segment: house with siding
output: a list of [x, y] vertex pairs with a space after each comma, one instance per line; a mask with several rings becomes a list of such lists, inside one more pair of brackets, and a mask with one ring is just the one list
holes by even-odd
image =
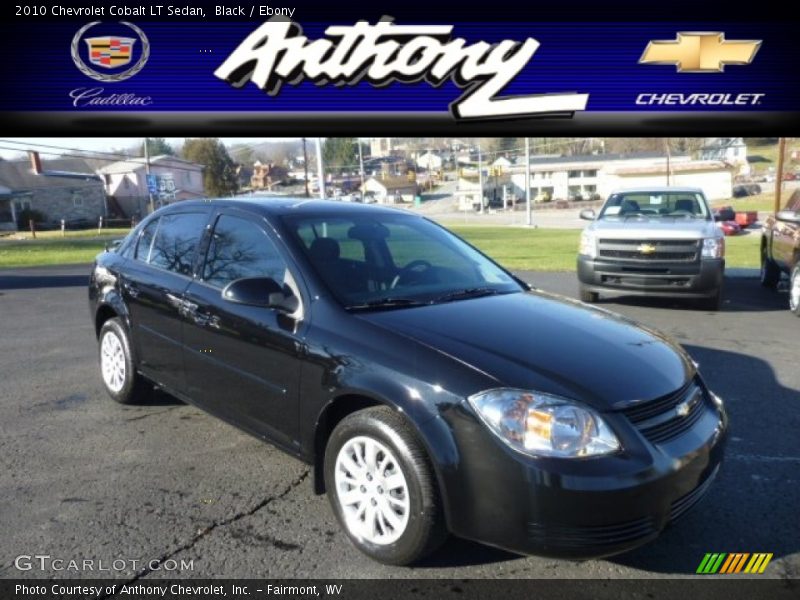
[[[147, 165], [144, 157], [110, 163], [97, 171], [103, 179], [107, 195], [113, 199], [112, 203], [122, 214], [118, 217], [142, 217], [148, 213], [150, 197], [147, 179]], [[191, 161], [168, 155], [159, 155], [150, 158], [149, 172], [154, 180], [153, 202], [156, 208], [176, 201], [206, 197], [203, 178], [203, 166]]]
[[413, 202], [418, 192], [418, 185], [413, 173], [402, 176], [394, 176], [385, 174], [375, 177], [371, 177], [365, 181], [362, 191], [365, 196], [372, 195], [377, 203], [384, 204], [409, 203]]
[[31, 159], [15, 160], [0, 160], [0, 230], [16, 230], [23, 219], [25, 210], [35, 211], [41, 215], [44, 222], [54, 225], [59, 224], [62, 219], [68, 223], [82, 221], [96, 223], [99, 217], [106, 215], [106, 199], [103, 183], [86, 161], [80, 158], [60, 158], [40, 161], [37, 155]]

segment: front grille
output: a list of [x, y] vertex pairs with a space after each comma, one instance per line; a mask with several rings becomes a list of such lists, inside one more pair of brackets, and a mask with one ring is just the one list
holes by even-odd
[[698, 257], [699, 242], [695, 240], [632, 240], [598, 239], [598, 257], [617, 260], [643, 263], [666, 262], [695, 262]]
[[534, 522], [528, 523], [528, 533], [531, 539], [543, 545], [552, 545], [576, 548], [612, 546], [632, 541], [649, 536], [656, 531], [653, 518], [648, 516], [622, 523], [612, 525], [584, 527], [548, 524]]
[[631, 275], [627, 273], [618, 273], [611, 275], [601, 274], [601, 280], [604, 285], [614, 286], [613, 285], [631, 288], [649, 288], [688, 287], [691, 283], [691, 277], [685, 276], [672, 276], [652, 275], [648, 276], [639, 274]]
[[702, 415], [705, 402], [705, 393], [701, 387], [693, 381], [677, 392], [649, 402], [638, 404], [622, 410], [623, 414], [632, 422], [645, 438], [654, 443], [660, 443], [677, 437], [689, 429], [699, 420]]
[[672, 502], [669, 517], [670, 522], [675, 522], [701, 500], [705, 495], [709, 489], [719, 470], [719, 464], [708, 477], [699, 485], [691, 491], [680, 498]]

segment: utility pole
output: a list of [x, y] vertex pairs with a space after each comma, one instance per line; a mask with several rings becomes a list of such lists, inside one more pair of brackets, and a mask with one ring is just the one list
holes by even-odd
[[532, 224], [532, 210], [530, 186], [530, 147], [529, 138], [525, 136], [525, 184], [526, 206], [527, 215], [526, 224], [531, 227]]
[[304, 136], [302, 139], [303, 154], [304, 162], [304, 173], [305, 193], [305, 197], [310, 197], [309, 184], [308, 162], [307, 145], [307, 141]]
[[357, 141], [359, 153], [360, 179], [361, 183], [361, 197], [363, 202], [365, 190], [365, 177], [362, 146], [360, 138], [357, 138]]
[[666, 185], [669, 186], [670, 184], [670, 172], [671, 168], [670, 161], [671, 158], [670, 153], [669, 139], [665, 137], [664, 141], [666, 156]]
[[148, 189], [149, 207], [151, 213], [155, 211], [154, 199], [150, 182], [151, 174], [149, 154], [149, 143], [148, 145], [149, 138], [144, 138], [144, 155], [145, 161], [146, 183]]
[[776, 183], [774, 207], [774, 213], [777, 214], [781, 208], [781, 198], [783, 179], [783, 174], [785, 150], [785, 137], [779, 138], [778, 159], [776, 178]]
[[321, 138], [316, 138], [316, 152], [318, 172], [319, 187], [319, 191], [320, 199], [325, 199], [325, 190], [324, 169], [322, 151], [322, 142]]
[[480, 144], [477, 145], [478, 152], [479, 190], [479, 210], [481, 214], [484, 212], [484, 200], [483, 193], [484, 189], [482, 167], [482, 156]]

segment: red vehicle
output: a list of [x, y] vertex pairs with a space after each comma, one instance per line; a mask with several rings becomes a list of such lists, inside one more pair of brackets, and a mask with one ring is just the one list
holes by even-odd
[[757, 211], [740, 211], [735, 213], [735, 220], [742, 228], [747, 227], [754, 224], [758, 221], [758, 215]]
[[716, 226], [721, 229], [725, 236], [729, 236], [736, 235], [740, 234], [742, 230], [741, 226], [735, 221], [719, 221]]
[[737, 221], [738, 221], [738, 214], [729, 206], [725, 206], [723, 207], [717, 207], [712, 210], [713, 216], [714, 219], [718, 228], [722, 230], [725, 236], [736, 235], [740, 233], [742, 228]]

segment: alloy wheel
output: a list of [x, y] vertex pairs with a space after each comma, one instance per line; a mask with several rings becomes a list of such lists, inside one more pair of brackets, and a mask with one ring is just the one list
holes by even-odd
[[336, 457], [335, 472], [336, 498], [344, 515], [347, 527], [352, 535], [377, 545], [387, 545], [396, 542], [404, 532], [409, 521], [410, 508], [408, 484], [397, 459], [387, 446], [375, 439], [367, 436], [359, 436], [346, 441]]
[[125, 383], [126, 371], [125, 355], [122, 343], [118, 336], [112, 331], [107, 331], [103, 336], [101, 343], [101, 350], [100, 355], [101, 369], [104, 382], [111, 391], [117, 393], [122, 389]]

